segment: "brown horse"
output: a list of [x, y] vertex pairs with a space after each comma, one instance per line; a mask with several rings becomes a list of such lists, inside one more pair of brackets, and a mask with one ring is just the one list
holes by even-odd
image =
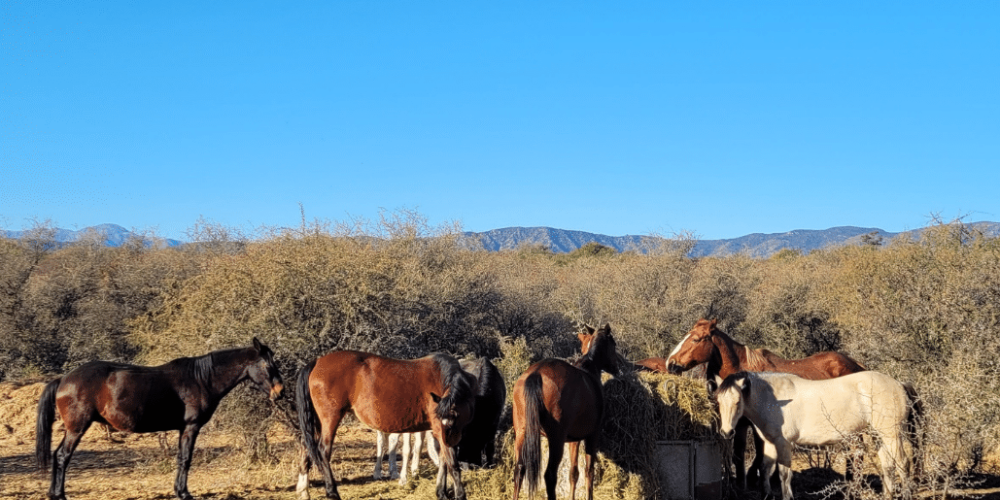
[[272, 401], [281, 395], [283, 385], [272, 351], [254, 338], [253, 347], [218, 351], [197, 358], [179, 358], [161, 366], [149, 367], [101, 361], [90, 362], [47, 384], [39, 400], [36, 433], [36, 457], [41, 467], [46, 467], [51, 459], [52, 426], [57, 408], [65, 426], [65, 435], [55, 454], [49, 497], [54, 500], [65, 500], [65, 476], [69, 461], [81, 438], [94, 421], [103, 423], [122, 431], [136, 432], [181, 431], [177, 460], [178, 469], [174, 487], [176, 496], [182, 500], [193, 499], [187, 488], [187, 478], [195, 442], [201, 428], [209, 421], [222, 398], [243, 381], [249, 379], [256, 388], [270, 395]]
[[[632, 363], [633, 369], [637, 371], [645, 371], [659, 373], [668, 373], [666, 362], [666, 358], [655, 357], [651, 357]], [[579, 332], [577, 335], [581, 345], [581, 354], [586, 354], [594, 337], [594, 329], [585, 325], [586, 332]]]
[[569, 442], [570, 464], [570, 500], [574, 498], [578, 474], [577, 463], [580, 440], [585, 442], [587, 491], [588, 499], [593, 499], [594, 461], [599, 443], [601, 423], [603, 416], [603, 395], [600, 374], [601, 370], [618, 375], [618, 358], [615, 341], [608, 324], [595, 333], [588, 351], [572, 364], [564, 360], [549, 358], [532, 365], [516, 381], [513, 391], [513, 426], [515, 434], [514, 500], [518, 498], [521, 483], [527, 475], [528, 497], [534, 499], [541, 459], [540, 435], [545, 434], [549, 444], [548, 464], [544, 475], [547, 499], [554, 500], [558, 469], [565, 443]]
[[476, 378], [463, 370], [456, 358], [440, 353], [413, 360], [399, 360], [357, 351], [335, 351], [311, 362], [299, 372], [296, 388], [296, 405], [305, 446], [301, 458], [297, 491], [300, 498], [308, 499], [308, 470], [313, 462], [323, 475], [327, 497], [340, 499], [329, 463], [336, 431], [345, 414], [350, 410], [365, 424], [384, 433], [405, 433], [431, 430], [436, 440], [442, 444], [441, 459], [437, 479], [437, 495], [441, 500], [447, 497], [447, 475], [452, 475], [455, 497], [460, 500], [466, 498], [454, 449], [461, 439], [464, 428], [474, 417], [477, 386]]
[[[815, 380], [829, 379], [866, 370], [864, 366], [845, 355], [831, 351], [820, 352], [801, 359], [786, 360], [766, 349], [752, 349], [736, 341], [717, 328], [717, 320], [700, 319], [669, 355], [667, 363], [670, 373], [678, 374], [706, 362], [708, 380], [713, 380], [717, 376], [724, 379], [733, 374], [744, 371], [792, 373], [806, 379]], [[746, 484], [744, 456], [746, 441], [737, 438], [734, 442], [734, 461], [738, 483]], [[757, 453], [750, 470], [751, 476], [755, 478], [760, 466], [761, 453]], [[750, 423], [744, 418], [737, 427], [737, 436], [745, 436]], [[754, 432], [755, 450], [760, 450], [763, 443]]]

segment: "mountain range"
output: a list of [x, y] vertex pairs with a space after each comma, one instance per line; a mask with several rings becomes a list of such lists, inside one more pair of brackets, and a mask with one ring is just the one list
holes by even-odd
[[[716, 257], [739, 254], [763, 258], [785, 249], [797, 250], [806, 253], [813, 250], [839, 245], [860, 244], [865, 241], [888, 241], [901, 235], [917, 235], [921, 229], [898, 233], [888, 232], [881, 229], [849, 226], [842, 226], [821, 230], [795, 230], [783, 233], [755, 233], [731, 239], [705, 240], [696, 240], [688, 256], [695, 257], [711, 256]], [[642, 250], [649, 247], [657, 241], [654, 237], [642, 235], [610, 236], [586, 232], [545, 227], [510, 227], [480, 232], [466, 232], [462, 235], [472, 243], [478, 240], [486, 251], [512, 250], [525, 246], [543, 246], [556, 253], [571, 252], [591, 242], [614, 248], [619, 251]], [[62, 243], [79, 241], [84, 238], [100, 238], [107, 246], [119, 246], [138, 235], [116, 224], [103, 224], [78, 230], [56, 229], [53, 239]], [[993, 237], [1000, 236], [1000, 223], [984, 221], [965, 224], [971, 228]], [[143, 236], [144, 243], [151, 246], [178, 246], [186, 243], [178, 240]], [[23, 238], [28, 231], [0, 230], [0, 235], [9, 238]]]

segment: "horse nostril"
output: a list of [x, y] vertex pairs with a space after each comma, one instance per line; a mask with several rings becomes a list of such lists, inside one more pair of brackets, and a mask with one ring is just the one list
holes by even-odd
[[720, 432], [725, 439], [731, 439], [734, 435], [735, 431], [733, 429], [726, 431], [720, 430]]

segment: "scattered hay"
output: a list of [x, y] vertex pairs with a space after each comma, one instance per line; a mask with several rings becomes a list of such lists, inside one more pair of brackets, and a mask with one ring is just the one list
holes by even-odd
[[46, 383], [39, 383], [19, 385], [7, 383], [0, 384], [0, 444], [9, 445], [17, 445], [34, 442], [36, 425], [37, 404]]

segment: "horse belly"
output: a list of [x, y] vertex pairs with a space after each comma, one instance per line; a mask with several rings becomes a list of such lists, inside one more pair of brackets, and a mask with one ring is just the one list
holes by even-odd
[[154, 386], [142, 383], [142, 377], [128, 377], [124, 375], [116, 381], [114, 376], [110, 377], [107, 389], [99, 394], [98, 410], [103, 419], [118, 430], [139, 433], [178, 430], [184, 427], [185, 406], [174, 391], [159, 390]]

